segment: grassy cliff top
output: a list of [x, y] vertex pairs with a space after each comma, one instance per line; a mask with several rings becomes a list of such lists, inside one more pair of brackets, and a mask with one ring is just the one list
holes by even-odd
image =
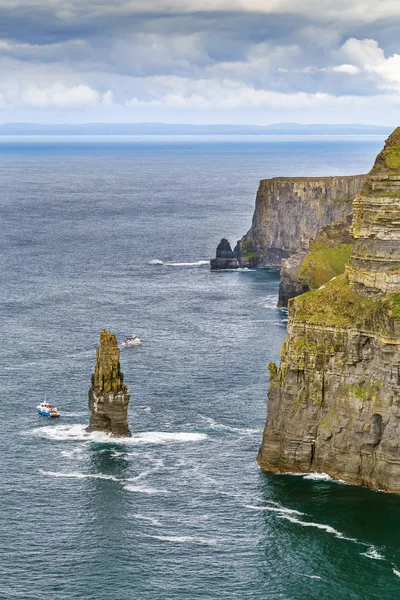
[[385, 175], [400, 175], [400, 127], [397, 127], [388, 138], [382, 151], [378, 154], [373, 167], [369, 174], [370, 176]]
[[343, 328], [354, 328], [386, 332], [391, 330], [393, 321], [400, 319], [400, 293], [392, 296], [379, 296], [372, 298], [362, 296], [349, 287], [346, 273], [335, 278], [317, 290], [309, 292], [289, 301], [289, 315], [297, 321]]

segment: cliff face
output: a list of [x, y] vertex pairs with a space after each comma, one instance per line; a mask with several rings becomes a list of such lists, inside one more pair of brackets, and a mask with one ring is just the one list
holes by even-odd
[[365, 179], [365, 175], [335, 177], [285, 178], [281, 177], [263, 180], [260, 183], [256, 199], [256, 205], [251, 230], [241, 239], [241, 266], [280, 267], [282, 258], [286, 258], [300, 249], [307, 249], [310, 242], [321, 228], [345, 217], [351, 212], [352, 200], [360, 192]]
[[351, 215], [324, 227], [319, 231], [315, 239], [311, 241], [309, 250], [300, 250], [288, 258], [282, 261], [278, 306], [287, 306], [289, 299], [316, 288], [329, 281], [334, 277], [343, 273], [352, 251], [352, 240], [350, 235]]
[[120, 370], [120, 353], [115, 335], [102, 330], [100, 337], [100, 346], [96, 351], [96, 361], [95, 370], [91, 378], [92, 385], [89, 391], [89, 408], [91, 412], [89, 425], [86, 431], [102, 431], [118, 437], [131, 437], [127, 419], [127, 414], [130, 398], [127, 387], [123, 382], [123, 374]]
[[[352, 256], [345, 273], [316, 290], [289, 301], [288, 336], [282, 349], [280, 369], [270, 362], [270, 383], [267, 421], [258, 458], [259, 465], [268, 471], [325, 472], [335, 478], [400, 493], [400, 128], [390, 136], [367, 179], [361, 193], [355, 198], [352, 231], [354, 240]], [[388, 166], [387, 155], [393, 158]]]

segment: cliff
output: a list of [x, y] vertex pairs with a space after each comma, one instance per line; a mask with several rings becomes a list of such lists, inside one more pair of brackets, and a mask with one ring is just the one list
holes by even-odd
[[287, 306], [289, 299], [316, 288], [331, 280], [335, 276], [343, 274], [352, 252], [352, 239], [350, 235], [351, 215], [346, 218], [323, 227], [318, 233], [315, 239], [310, 242], [309, 250], [301, 249], [288, 258], [282, 260], [281, 275], [279, 290], [278, 306]]
[[351, 212], [352, 200], [361, 191], [366, 175], [356, 175], [354, 176], [322, 177], [296, 177], [292, 178], [280, 177], [262, 180], [257, 193], [255, 210], [251, 228], [240, 242], [241, 266], [266, 267], [280, 267], [282, 259], [288, 257], [301, 249], [308, 249], [310, 240], [314, 239], [321, 228], [345, 217]]
[[95, 369], [91, 379], [91, 387], [89, 391], [89, 408], [91, 412], [89, 425], [86, 431], [102, 431], [118, 437], [130, 437], [131, 433], [128, 425], [127, 414], [130, 398], [127, 387], [123, 382], [123, 374], [120, 370], [120, 353], [115, 335], [102, 330], [100, 337], [100, 345], [96, 351], [96, 360]]
[[267, 420], [257, 461], [262, 468], [271, 471], [324, 472], [338, 479], [400, 493], [400, 127], [389, 138], [354, 202], [354, 213], [352, 225], [353, 246], [352, 255], [344, 274], [317, 289], [289, 301], [288, 335], [282, 349], [279, 371], [274, 363], [269, 363], [270, 382]]

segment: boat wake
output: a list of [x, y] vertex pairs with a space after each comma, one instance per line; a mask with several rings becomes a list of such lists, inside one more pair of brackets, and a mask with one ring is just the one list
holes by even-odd
[[121, 481], [116, 477], [111, 475], [101, 474], [87, 474], [76, 472], [61, 472], [47, 471], [40, 469], [39, 471], [41, 475], [46, 476], [60, 478], [65, 478], [88, 479], [99, 479], [117, 481]]
[[227, 425], [218, 422], [211, 418], [200, 415], [201, 419], [203, 419], [207, 424], [208, 428], [218, 431], [223, 431], [245, 435], [257, 434], [258, 435], [262, 433], [263, 429], [247, 428], [240, 428]]
[[197, 267], [207, 265], [211, 264], [209, 260], [201, 260], [189, 262], [165, 262], [161, 260], [157, 259], [154, 259], [148, 262], [149, 265], [159, 266], [182, 267]]
[[186, 543], [207, 545], [212, 546], [216, 546], [218, 542], [214, 539], [192, 536], [178, 536], [156, 535], [152, 535], [147, 537], [149, 537], [160, 540], [165, 541], [177, 543]]
[[172, 443], [197, 442], [206, 439], [207, 435], [203, 433], [185, 432], [146, 432], [136, 433], [130, 438], [117, 438], [101, 432], [87, 432], [84, 425], [59, 425], [57, 426], [42, 426], [26, 432], [26, 435], [30, 435], [54, 441], [79, 441], [99, 443], [130, 445], [146, 445], [144, 444], [158, 445]]
[[277, 513], [277, 518], [288, 520], [290, 522], [305, 527], [316, 528], [334, 536], [339, 539], [349, 541], [361, 546], [367, 547], [366, 551], [361, 553], [361, 555], [374, 560], [385, 560], [385, 556], [380, 553], [375, 547], [355, 538], [349, 537], [329, 525], [315, 522], [302, 520], [297, 517], [302, 516], [307, 516], [307, 514], [296, 510], [284, 507], [275, 502], [270, 501], [268, 505], [261, 506], [249, 505], [245, 505], [245, 508], [256, 511], [269, 511]]

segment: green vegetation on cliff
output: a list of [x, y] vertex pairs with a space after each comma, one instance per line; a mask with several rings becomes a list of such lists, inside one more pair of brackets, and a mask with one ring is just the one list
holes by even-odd
[[294, 310], [293, 317], [295, 321], [301, 321], [328, 326], [354, 328], [359, 328], [369, 330], [374, 329], [383, 332], [390, 330], [390, 320], [400, 318], [400, 294], [389, 296], [364, 297], [349, 287], [346, 274], [334, 279], [317, 290], [309, 292], [290, 301], [289, 308]]
[[351, 257], [352, 251], [352, 244], [341, 244], [336, 247], [329, 247], [318, 241], [312, 243], [310, 251], [305, 257], [302, 263], [296, 278], [303, 280], [312, 288], [317, 288], [330, 280], [335, 276], [343, 274], [345, 270], [345, 266]]

